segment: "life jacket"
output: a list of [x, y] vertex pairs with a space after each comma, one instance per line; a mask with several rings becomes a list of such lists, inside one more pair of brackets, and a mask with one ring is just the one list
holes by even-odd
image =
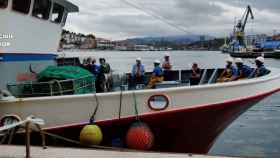
[[232, 72], [232, 68], [227, 68], [226, 67], [225, 72], [223, 77], [227, 78], [231, 78], [233, 73]]

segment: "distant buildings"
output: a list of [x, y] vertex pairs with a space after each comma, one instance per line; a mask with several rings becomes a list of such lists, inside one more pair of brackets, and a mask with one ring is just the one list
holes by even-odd
[[96, 40], [95, 36], [91, 34], [85, 35], [80, 33], [76, 33], [65, 30], [63, 30], [61, 39], [60, 44], [60, 48], [65, 49], [95, 49], [97, 46]]
[[116, 44], [114, 44], [116, 43], [112, 41], [107, 39], [101, 38], [96, 38], [96, 48], [98, 49], [105, 50], [110, 49], [110, 50], [114, 49]]
[[[130, 39], [118, 41], [114, 41], [103, 38], [97, 38], [92, 34], [85, 35], [80, 33], [71, 32], [64, 29], [62, 33], [62, 38], [60, 42], [60, 49], [92, 49], [107, 50], [130, 51], [160, 51], [183, 50], [218, 50], [224, 43], [224, 38], [215, 38], [204, 36], [198, 36], [192, 40], [189, 39], [189, 42], [179, 42], [182, 40], [187, 40], [185, 39], [178, 38], [167, 40], [163, 40], [165, 39], [160, 40], [156, 38]], [[274, 34], [273, 36], [269, 36], [265, 34], [259, 34], [255, 35], [247, 35], [245, 39], [245, 43], [249, 46], [257, 45], [261, 47], [269, 41], [280, 41], [280, 34]]]

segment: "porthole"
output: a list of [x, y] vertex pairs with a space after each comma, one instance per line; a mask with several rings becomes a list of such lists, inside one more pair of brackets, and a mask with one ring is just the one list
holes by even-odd
[[6, 115], [0, 119], [0, 127], [3, 126], [19, 122], [21, 121], [21, 118], [19, 116], [15, 115]]
[[168, 96], [164, 94], [155, 94], [157, 95], [150, 96], [147, 102], [148, 102], [148, 107], [149, 105], [150, 109], [157, 111], [164, 110], [169, 106], [170, 102], [170, 100]]

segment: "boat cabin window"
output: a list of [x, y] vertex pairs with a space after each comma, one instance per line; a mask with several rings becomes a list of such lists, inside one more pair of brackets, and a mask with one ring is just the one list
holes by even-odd
[[29, 12], [31, 1], [32, 0], [13, 0], [12, 7], [13, 10], [16, 11], [20, 12], [21, 13], [28, 14]]
[[68, 13], [66, 10], [63, 17], [62, 26], [66, 25], [65, 24], [67, 19]]
[[34, 7], [32, 13], [33, 16], [41, 19], [48, 20], [49, 18], [50, 11], [51, 7], [51, 1], [49, 0], [35, 0], [34, 3]]
[[0, 0], [0, 8], [2, 8], [2, 9], [7, 7], [8, 5], [8, 0]]
[[59, 23], [57, 24], [61, 23], [61, 22], [63, 18], [64, 11], [64, 7], [56, 3], [54, 3], [53, 6], [52, 14], [51, 17], [51, 21], [55, 23]]

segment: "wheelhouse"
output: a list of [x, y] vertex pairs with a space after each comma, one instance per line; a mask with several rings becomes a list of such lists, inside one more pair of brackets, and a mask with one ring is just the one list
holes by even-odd
[[4, 89], [6, 84], [9, 82], [17, 82], [20, 77], [29, 72], [30, 74], [29, 67], [35, 68], [37, 72], [40, 71], [51, 65], [55, 65], [55, 59], [58, 53], [58, 49], [61, 38], [62, 29], [66, 22], [68, 13], [79, 12], [79, 7], [66, 0], [0, 0], [0, 22], [1, 20], [0, 29], [0, 70], [1, 74], [0, 85], [0, 89]]
[[23, 14], [31, 17], [40, 19], [44, 20], [64, 26], [67, 18], [68, 13], [73, 12], [77, 12], [79, 11], [78, 7], [71, 3], [67, 1], [63, 0], [0, 0], [0, 9], [5, 10], [11, 11]]

